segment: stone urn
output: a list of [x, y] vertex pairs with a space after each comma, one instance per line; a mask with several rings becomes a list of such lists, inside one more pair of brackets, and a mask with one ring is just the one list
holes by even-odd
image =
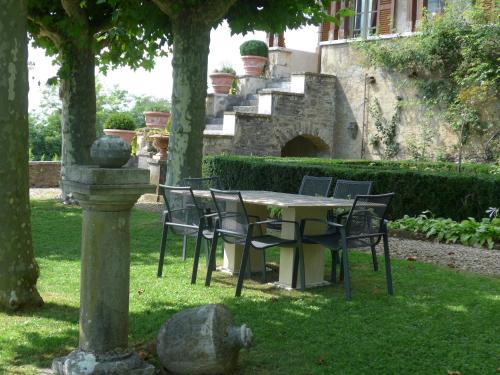
[[154, 159], [161, 160], [166, 160], [167, 158], [167, 153], [169, 141], [169, 136], [167, 135], [155, 134], [156, 135], [151, 135], [150, 137], [153, 141], [153, 145], [156, 149], [159, 152], [153, 156]]
[[161, 129], [165, 128], [166, 125], [168, 120], [169, 119], [171, 114], [168, 112], [154, 111], [151, 111], [147, 112], [143, 112], [145, 119], [146, 126], [149, 128], [157, 128]]
[[221, 73], [217, 72], [209, 75], [214, 93], [221, 94], [228, 94], [231, 88], [233, 80], [235, 79], [235, 75], [230, 73]]
[[244, 66], [245, 74], [251, 76], [261, 76], [268, 59], [266, 57], [258, 56], [247, 55], [241, 56]]
[[126, 164], [130, 158], [131, 152], [131, 145], [118, 136], [111, 136], [105, 135], [96, 140], [91, 146], [90, 155], [93, 162], [101, 168], [119, 168]]
[[157, 352], [160, 362], [170, 373], [191, 375], [212, 374], [232, 374], [237, 365], [240, 348], [248, 348], [252, 342], [252, 331], [245, 325], [238, 327], [234, 326], [233, 317], [227, 308], [219, 304], [212, 304], [189, 309], [176, 314], [161, 327], [157, 341]]
[[108, 135], [109, 136], [117, 136], [121, 138], [126, 142], [130, 145], [132, 140], [135, 136], [136, 132], [132, 130], [111, 129], [103, 129], [104, 134]]

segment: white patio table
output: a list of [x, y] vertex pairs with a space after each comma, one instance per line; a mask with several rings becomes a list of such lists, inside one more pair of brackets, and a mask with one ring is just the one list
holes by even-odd
[[[267, 207], [271, 206], [283, 208], [283, 220], [299, 221], [304, 218], [326, 218], [328, 209], [337, 208], [350, 208], [354, 200], [347, 200], [265, 191], [240, 191], [248, 214], [258, 216], [264, 221], [268, 216]], [[324, 279], [324, 250], [320, 245], [304, 244], [305, 270], [305, 287], [313, 287], [328, 284]], [[277, 284], [281, 287], [291, 288], [294, 252], [292, 248], [280, 248], [279, 280]], [[224, 260], [222, 270], [233, 274], [238, 273], [240, 266], [243, 246], [225, 243], [224, 248]], [[253, 250], [251, 254], [250, 262], [252, 271], [261, 271], [263, 259], [260, 252]], [[306, 234], [314, 234], [321, 233], [325, 228], [324, 224], [311, 222], [306, 228]], [[282, 238], [294, 238], [294, 224], [283, 223], [281, 234]], [[194, 190], [194, 196], [201, 198], [211, 198], [210, 192], [203, 190]], [[300, 274], [297, 280], [300, 288]]]

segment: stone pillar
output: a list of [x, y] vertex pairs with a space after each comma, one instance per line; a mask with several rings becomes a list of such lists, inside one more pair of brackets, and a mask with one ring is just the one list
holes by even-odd
[[130, 210], [142, 194], [153, 192], [155, 187], [149, 184], [149, 171], [135, 168], [101, 168], [89, 166], [76, 166], [68, 170], [67, 177], [63, 182], [73, 193], [83, 209], [80, 302], [80, 327], [79, 348], [65, 357], [54, 359], [53, 370], [59, 374], [137, 374], [145, 375], [154, 373], [154, 367], [143, 362], [136, 353], [128, 349], [128, 323], [130, 256]]

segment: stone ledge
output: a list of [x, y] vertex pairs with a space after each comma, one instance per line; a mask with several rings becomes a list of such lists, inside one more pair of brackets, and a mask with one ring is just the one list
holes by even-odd
[[92, 185], [109, 185], [109, 186], [126, 184], [129, 185], [146, 184], [149, 180], [149, 170], [145, 169], [121, 167], [123, 168], [100, 168], [96, 166], [76, 166], [66, 171], [65, 182], [68, 181]]
[[297, 73], [292, 73], [291, 76], [315, 76], [325, 78], [337, 78], [337, 76], [335, 75], [322, 73], [312, 72], [295, 72]]
[[286, 91], [282, 91], [273, 89], [261, 89], [263, 90], [259, 91], [259, 95], [271, 95], [273, 94], [277, 95], [290, 96], [303, 97], [304, 95], [304, 93], [299, 93]]

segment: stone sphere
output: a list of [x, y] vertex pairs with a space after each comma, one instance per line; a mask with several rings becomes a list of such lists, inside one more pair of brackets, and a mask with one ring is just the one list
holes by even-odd
[[119, 137], [115, 136], [103, 136], [98, 139], [92, 144], [90, 153], [92, 161], [102, 168], [119, 168], [126, 164], [130, 158], [131, 152], [131, 146]]

